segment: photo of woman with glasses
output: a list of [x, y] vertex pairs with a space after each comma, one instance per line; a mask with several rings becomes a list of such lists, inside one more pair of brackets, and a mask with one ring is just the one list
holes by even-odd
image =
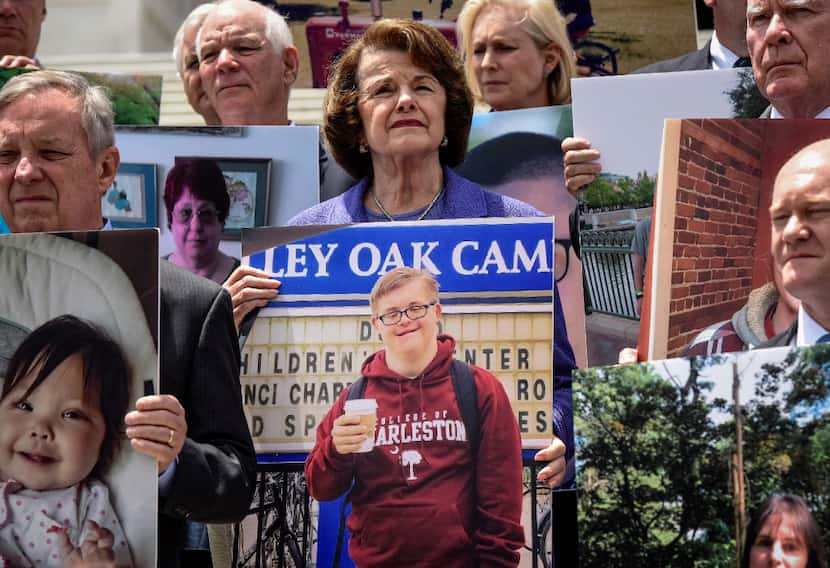
[[175, 252], [166, 257], [171, 262], [193, 273], [222, 284], [239, 264], [239, 260], [226, 255], [218, 249], [230, 205], [230, 200], [224, 175], [215, 161], [207, 159], [177, 159], [176, 163], [169, 171], [165, 182], [164, 200], [167, 212], [168, 227], [172, 232], [176, 248]]

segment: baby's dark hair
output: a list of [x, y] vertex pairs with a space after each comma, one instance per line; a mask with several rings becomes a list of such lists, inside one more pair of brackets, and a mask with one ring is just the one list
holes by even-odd
[[102, 330], [90, 323], [71, 315], [62, 315], [46, 322], [27, 336], [19, 346], [10, 360], [0, 396], [0, 401], [4, 400], [16, 385], [32, 372], [36, 371], [36, 376], [24, 394], [24, 398], [31, 395], [61, 363], [76, 354], [81, 355], [83, 366], [84, 396], [97, 392], [100, 409], [105, 421], [105, 433], [98, 461], [91, 474], [100, 477], [112, 463], [120, 447], [123, 431], [123, 420], [129, 404], [131, 377], [130, 367], [119, 345]]

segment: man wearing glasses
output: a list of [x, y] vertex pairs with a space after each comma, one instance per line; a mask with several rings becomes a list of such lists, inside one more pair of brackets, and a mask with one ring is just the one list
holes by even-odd
[[[343, 414], [349, 391], [344, 391], [317, 430], [317, 441], [304, 466], [310, 494], [317, 500], [335, 500], [354, 484], [350, 497], [353, 509], [347, 523], [352, 536], [348, 553], [357, 566], [400, 565], [447, 566], [516, 566], [524, 539], [520, 519], [522, 503], [521, 443], [518, 425], [509, 400], [499, 380], [480, 367], [470, 366], [475, 385], [479, 430], [475, 441], [471, 440], [456, 393], [453, 364], [454, 338], [438, 333], [442, 310], [438, 297], [438, 283], [429, 272], [401, 267], [381, 276], [371, 293], [372, 323], [385, 346], [363, 363], [362, 374], [366, 378], [364, 397], [377, 400], [377, 424], [374, 432], [360, 422], [360, 417]], [[374, 448], [367, 453], [360, 452], [360, 446], [374, 435]]]

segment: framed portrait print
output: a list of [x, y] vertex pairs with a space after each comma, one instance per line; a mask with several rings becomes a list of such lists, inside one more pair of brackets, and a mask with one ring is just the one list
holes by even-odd
[[102, 215], [109, 220], [114, 228], [148, 228], [157, 226], [157, 165], [151, 164], [120, 163], [114, 182], [106, 191], [102, 197]]
[[196, 157], [189, 157], [176, 157], [176, 164], [183, 160], [204, 159], [215, 161], [223, 173], [230, 200], [229, 208], [224, 227], [223, 238], [240, 238], [241, 229], [264, 226], [267, 220], [268, 202], [270, 188], [271, 158], [258, 158]]

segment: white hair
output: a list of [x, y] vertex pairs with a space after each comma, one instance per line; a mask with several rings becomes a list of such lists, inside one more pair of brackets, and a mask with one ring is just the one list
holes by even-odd
[[175, 36], [172, 55], [175, 62], [178, 75], [181, 79], [184, 70], [184, 66], [182, 48], [185, 33], [196, 26], [201, 26], [206, 16], [214, 6], [214, 2], [199, 5], [192, 10], [181, 24]]
[[113, 108], [106, 88], [99, 86], [91, 86], [82, 75], [62, 71], [41, 70], [15, 76], [7, 82], [0, 92], [0, 113], [26, 94], [42, 94], [54, 89], [64, 92], [78, 102], [82, 126], [86, 134], [90, 155], [95, 159], [104, 149], [115, 145]]
[[[253, 0], [218, 0], [212, 7], [205, 17], [215, 11], [223, 10], [223, 7], [228, 10], [233, 4], [236, 7], [250, 7], [257, 11], [262, 15], [262, 19], [264, 23], [264, 32], [267, 40], [277, 54], [282, 54], [283, 50], [288, 47], [293, 47], [293, 39], [287, 23], [283, 16], [277, 12]], [[202, 29], [200, 28], [196, 38], [196, 48], [197, 56], [201, 56], [201, 51]]]

